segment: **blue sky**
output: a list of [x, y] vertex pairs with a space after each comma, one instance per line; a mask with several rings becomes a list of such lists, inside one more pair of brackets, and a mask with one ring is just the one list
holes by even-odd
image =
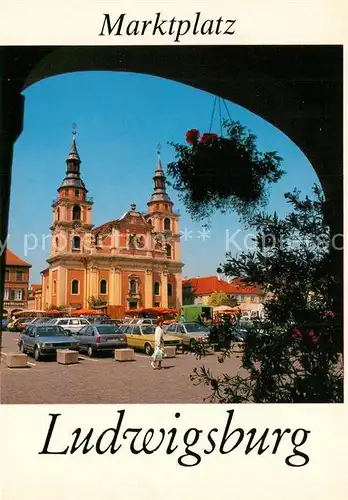
[[[162, 161], [165, 165], [174, 159], [174, 151], [167, 141], [184, 143], [186, 131], [191, 128], [208, 131], [215, 96], [181, 84], [151, 76], [128, 73], [95, 72], [63, 74], [42, 81], [25, 90], [25, 107], [24, 130], [15, 145], [11, 197], [10, 222], [8, 246], [17, 254], [32, 264], [31, 283], [40, 282], [40, 271], [45, 268], [50, 245], [49, 230], [52, 219], [51, 204], [57, 193], [57, 189], [65, 174], [65, 160], [71, 144], [72, 122], [77, 124], [77, 144], [82, 162], [81, 174], [90, 195], [94, 198], [93, 223], [98, 225], [121, 216], [134, 201], [139, 210], [144, 210], [153, 188], [152, 176], [156, 165], [156, 144], [160, 142]], [[216, 268], [223, 260], [227, 249], [235, 253], [239, 248], [231, 243], [231, 236], [240, 231], [234, 239], [242, 249], [245, 235], [236, 215], [216, 213], [211, 220], [209, 238], [199, 238], [202, 224], [194, 223], [179, 202], [176, 193], [169, 188], [169, 193], [175, 205], [181, 212], [181, 230], [187, 229], [187, 237], [182, 239], [182, 259], [185, 264], [183, 276], [194, 276], [216, 274]], [[232, 103], [227, 103], [231, 118], [239, 121], [257, 135], [258, 146], [261, 151], [277, 150], [284, 159], [282, 167], [287, 173], [271, 191], [269, 209], [283, 215], [288, 208], [282, 194], [296, 187], [308, 194], [314, 182], [318, 182], [316, 174], [302, 152], [288, 137], [256, 115]], [[220, 132], [219, 116], [216, 112], [212, 131]]]

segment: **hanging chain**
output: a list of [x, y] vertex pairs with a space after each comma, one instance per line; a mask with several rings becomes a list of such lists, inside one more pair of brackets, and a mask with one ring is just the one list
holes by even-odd
[[214, 118], [215, 114], [216, 104], [218, 100], [219, 113], [220, 129], [220, 136], [224, 135], [223, 134], [223, 128], [222, 109], [221, 103], [223, 103], [225, 109], [230, 122], [232, 122], [232, 119], [228, 109], [226, 101], [223, 98], [215, 96], [212, 113], [210, 122], [209, 133], [211, 133]]
[[211, 118], [209, 130], [209, 133], [211, 133], [212, 126], [214, 117], [216, 104], [217, 100], [217, 96], [215, 96], [213, 108]]

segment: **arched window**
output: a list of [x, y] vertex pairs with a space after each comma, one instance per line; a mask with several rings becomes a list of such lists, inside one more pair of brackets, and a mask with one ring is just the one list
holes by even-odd
[[71, 288], [71, 293], [74, 294], [79, 294], [79, 281], [75, 279], [73, 281], [72, 279]]
[[159, 296], [160, 294], [160, 284], [157, 282], [155, 282], [154, 285], [154, 294], [155, 296]]
[[172, 254], [172, 249], [171, 245], [167, 244], [166, 247], [166, 254], [168, 258], [171, 258]]
[[131, 279], [130, 282], [130, 293], [132, 294], [136, 294], [137, 292], [137, 283], [135, 279]]
[[53, 295], [56, 295], [56, 280], [54, 280], [53, 283]]
[[56, 215], [57, 213], [57, 219], [59, 222], [60, 218], [60, 210], [58, 206], [57, 210]]
[[165, 218], [164, 221], [164, 230], [170, 230], [171, 228], [171, 222], [169, 218]]
[[72, 214], [73, 220], [80, 220], [81, 218], [81, 208], [77, 205], [76, 204], [73, 208]]
[[72, 240], [72, 249], [75, 250], [80, 250], [81, 245], [81, 241], [79, 236], [74, 236]]
[[152, 219], [148, 219], [148, 223], [152, 225], [153, 224]]
[[77, 188], [75, 191], [75, 197], [77, 197], [78, 198], [80, 194], [79, 190]]
[[173, 287], [171, 283], [168, 283], [167, 288], [167, 293], [168, 297], [172, 297], [173, 293]]
[[59, 249], [59, 240], [57, 236], [55, 239], [55, 246], [57, 252]]
[[103, 278], [100, 282], [99, 293], [102, 294], [106, 294], [107, 292], [107, 281], [104, 279]]

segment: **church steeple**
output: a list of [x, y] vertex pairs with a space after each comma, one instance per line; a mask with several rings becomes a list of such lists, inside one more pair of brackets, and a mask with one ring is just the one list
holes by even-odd
[[158, 143], [157, 148], [157, 164], [154, 176], [153, 175], [154, 187], [154, 191], [149, 200], [148, 205], [149, 209], [155, 205], [162, 210], [164, 210], [166, 206], [168, 211], [170, 206], [171, 208], [173, 204], [169, 196], [166, 191], [166, 178], [163, 169], [160, 154], [160, 146]]
[[67, 166], [66, 175], [61, 184], [59, 189], [66, 188], [70, 188], [83, 189], [87, 194], [87, 190], [83, 181], [80, 177], [80, 168], [81, 162], [79, 154], [77, 150], [76, 141], [76, 131], [73, 131], [73, 138], [70, 150], [67, 157], [66, 162]]

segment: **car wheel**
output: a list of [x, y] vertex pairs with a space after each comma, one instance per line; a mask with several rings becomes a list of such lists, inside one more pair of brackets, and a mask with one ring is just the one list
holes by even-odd
[[37, 362], [40, 359], [41, 355], [40, 356], [40, 351], [38, 347], [39, 346], [35, 346], [34, 353], [34, 358]]
[[146, 343], [144, 347], [145, 353], [150, 356], [154, 351], [151, 345], [152, 344]]
[[90, 358], [91, 357], [94, 355], [94, 351], [92, 347], [90, 346], [88, 346], [87, 350], [87, 354]]

